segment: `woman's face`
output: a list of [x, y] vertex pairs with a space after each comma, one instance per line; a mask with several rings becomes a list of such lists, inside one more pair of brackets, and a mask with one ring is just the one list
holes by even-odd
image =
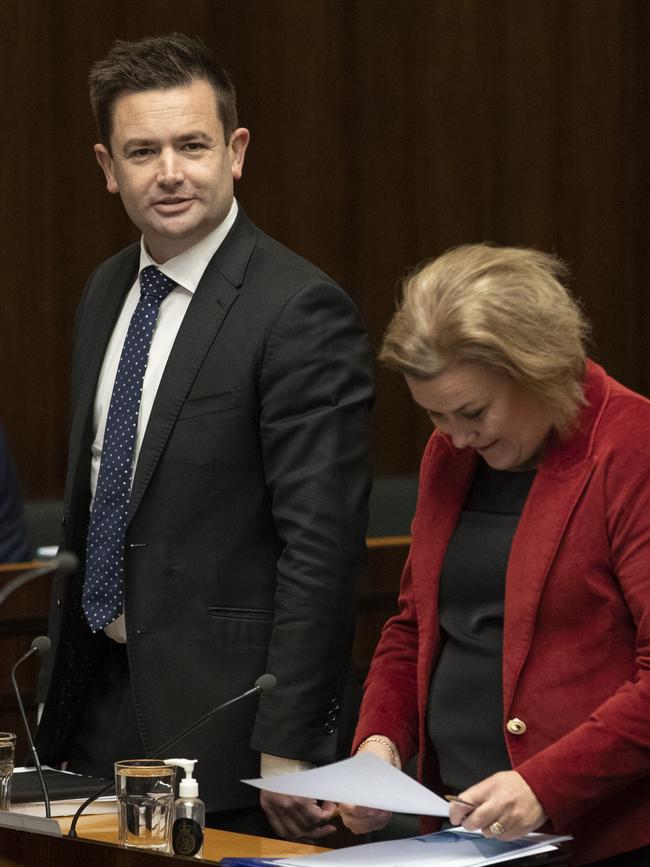
[[535, 396], [506, 374], [481, 364], [459, 362], [432, 379], [423, 381], [406, 377], [407, 384], [415, 401], [426, 410], [436, 428], [450, 436], [455, 448], [473, 447], [492, 468], [500, 470], [522, 470], [534, 467], [552, 426], [551, 413]]

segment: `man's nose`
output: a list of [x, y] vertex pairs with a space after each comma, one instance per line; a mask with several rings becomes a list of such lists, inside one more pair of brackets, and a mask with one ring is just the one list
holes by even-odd
[[183, 182], [184, 178], [181, 161], [179, 160], [178, 155], [172, 150], [161, 152], [158, 166], [157, 181], [161, 186], [175, 186]]

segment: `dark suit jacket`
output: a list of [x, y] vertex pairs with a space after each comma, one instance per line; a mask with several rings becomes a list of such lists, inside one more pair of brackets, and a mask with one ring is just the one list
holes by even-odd
[[[601, 368], [589, 362], [585, 382], [586, 401], [577, 428], [568, 439], [550, 444], [539, 466], [512, 543], [506, 578], [503, 648], [503, 732], [513, 767], [524, 777], [550, 817], [550, 830], [575, 835], [574, 863], [582, 864], [650, 844], [650, 457], [650, 402], [609, 378]], [[435, 790], [442, 791], [436, 760], [425, 730], [430, 680], [442, 643], [438, 618], [438, 582], [445, 554], [479, 460], [474, 449], [456, 450], [448, 437], [435, 432], [423, 456], [411, 551], [402, 579], [399, 614], [387, 622], [372, 663], [355, 740], [380, 732], [394, 740], [405, 763], [419, 749], [419, 775]]]
[[[367, 453], [368, 411], [372, 396], [369, 347], [358, 312], [346, 294], [321, 272], [259, 231], [240, 210], [236, 223], [207, 267], [183, 321], [161, 381], [139, 455], [127, 516], [125, 603], [131, 683], [141, 737], [149, 751], [219, 703], [247, 689], [266, 670], [279, 678], [276, 690], [228, 710], [172, 751], [197, 757], [201, 794], [209, 810], [232, 808], [255, 802], [257, 793], [235, 781], [259, 773], [258, 751], [319, 762], [331, 757], [353, 629], [357, 581], [364, 564], [369, 470]], [[83, 558], [88, 520], [90, 453], [94, 394], [104, 352], [125, 295], [136, 277], [140, 249], [134, 245], [102, 264], [90, 278], [80, 304], [75, 335], [69, 463], [64, 506], [66, 546]], [[94, 666], [80, 604], [82, 568], [54, 604], [51, 631], [59, 641], [39, 737], [44, 757], [50, 762], [63, 760]]]

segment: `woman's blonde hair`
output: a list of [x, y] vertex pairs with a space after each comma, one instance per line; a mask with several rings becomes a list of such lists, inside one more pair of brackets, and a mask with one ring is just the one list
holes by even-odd
[[415, 379], [432, 379], [453, 364], [467, 362], [482, 364], [505, 372], [538, 397], [552, 412], [557, 430], [563, 435], [570, 430], [584, 399], [582, 384], [586, 360], [585, 344], [589, 326], [578, 305], [560, 281], [568, 272], [563, 262], [554, 256], [528, 249], [477, 244], [457, 247], [418, 267], [403, 283], [403, 298], [386, 331], [379, 358], [387, 365]]

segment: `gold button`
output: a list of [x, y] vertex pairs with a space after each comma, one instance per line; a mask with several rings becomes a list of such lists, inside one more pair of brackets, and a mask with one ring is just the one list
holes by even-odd
[[514, 735], [520, 735], [526, 732], [527, 728], [526, 724], [521, 720], [517, 718], [509, 719], [506, 726], [509, 732]]

